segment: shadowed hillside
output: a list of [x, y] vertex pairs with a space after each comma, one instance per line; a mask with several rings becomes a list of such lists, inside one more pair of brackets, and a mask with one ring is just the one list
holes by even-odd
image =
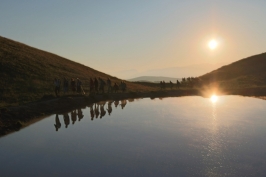
[[[3, 105], [15, 103], [21, 103], [31, 101], [42, 98], [45, 95], [49, 95], [54, 94], [54, 87], [53, 82], [54, 78], [61, 78], [61, 82], [65, 76], [69, 80], [72, 78], [80, 78], [83, 84], [85, 91], [88, 90], [89, 78], [100, 77], [105, 80], [109, 76], [113, 84], [115, 82], [119, 83], [121, 80], [83, 65], [61, 57], [26, 45], [0, 36], [0, 78], [1, 76], [0, 85], [0, 106]], [[150, 88], [136, 84], [127, 82], [128, 90], [135, 91], [142, 91]]]
[[213, 83], [217, 84], [221, 87], [234, 88], [252, 87], [261, 86], [265, 86], [266, 84], [266, 53], [256, 55], [246, 58], [225, 66], [199, 77], [203, 82], [209, 84]]

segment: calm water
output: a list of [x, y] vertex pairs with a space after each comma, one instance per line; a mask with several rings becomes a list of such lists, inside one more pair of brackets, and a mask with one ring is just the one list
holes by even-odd
[[102, 102], [61, 115], [53, 115], [24, 129], [0, 139], [0, 172], [1, 176], [106, 176], [159, 176], [247, 176], [266, 176], [266, 101], [253, 98], [233, 96], [218, 97], [218, 101], [212, 102], [209, 98], [195, 97], [188, 97], [156, 99], [123, 100], [118, 102]]

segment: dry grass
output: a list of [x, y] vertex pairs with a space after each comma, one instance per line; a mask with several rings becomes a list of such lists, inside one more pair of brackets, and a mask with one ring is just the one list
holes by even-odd
[[225, 66], [199, 77], [203, 82], [205, 84], [210, 84], [214, 83], [219, 85], [219, 87], [226, 88], [239, 88], [254, 87], [258, 87], [265, 86], [266, 84], [266, 53], [261, 53], [263, 54], [256, 55], [246, 58]]
[[[0, 76], [1, 78], [0, 83], [2, 87], [0, 87], [0, 106], [12, 104], [23, 103], [39, 99], [45, 95], [49, 95], [54, 94], [54, 89], [53, 82], [54, 78], [60, 78], [62, 81], [65, 76], [69, 80], [72, 78], [80, 78], [83, 83], [85, 90], [88, 90], [89, 79], [91, 78], [100, 77], [105, 79], [109, 76], [113, 84], [115, 82], [120, 83], [121, 79], [109, 75], [86, 66], [64, 58], [26, 45], [0, 36]], [[139, 91], [141, 92], [155, 89], [148, 86], [145, 86], [134, 83], [127, 82], [128, 90], [133, 91]]]

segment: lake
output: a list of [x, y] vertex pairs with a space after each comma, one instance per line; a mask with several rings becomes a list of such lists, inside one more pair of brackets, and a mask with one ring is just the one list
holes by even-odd
[[235, 96], [221, 96], [210, 99], [197, 96], [184, 97], [153, 99], [137, 99], [103, 102], [91, 105], [62, 114], [52, 115], [15, 133], [0, 138], [0, 175], [6, 177], [13, 176], [92, 176], [137, 176], [151, 177], [174, 176], [266, 176], [266, 101], [255, 98]]

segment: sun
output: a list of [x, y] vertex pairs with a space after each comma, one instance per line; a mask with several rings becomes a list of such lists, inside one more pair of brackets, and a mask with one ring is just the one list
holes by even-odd
[[218, 97], [216, 95], [212, 95], [210, 98], [210, 99], [212, 103], [216, 103], [218, 101]]
[[218, 44], [218, 42], [214, 39], [213, 39], [209, 41], [208, 46], [211, 50], [213, 50], [217, 48]]

